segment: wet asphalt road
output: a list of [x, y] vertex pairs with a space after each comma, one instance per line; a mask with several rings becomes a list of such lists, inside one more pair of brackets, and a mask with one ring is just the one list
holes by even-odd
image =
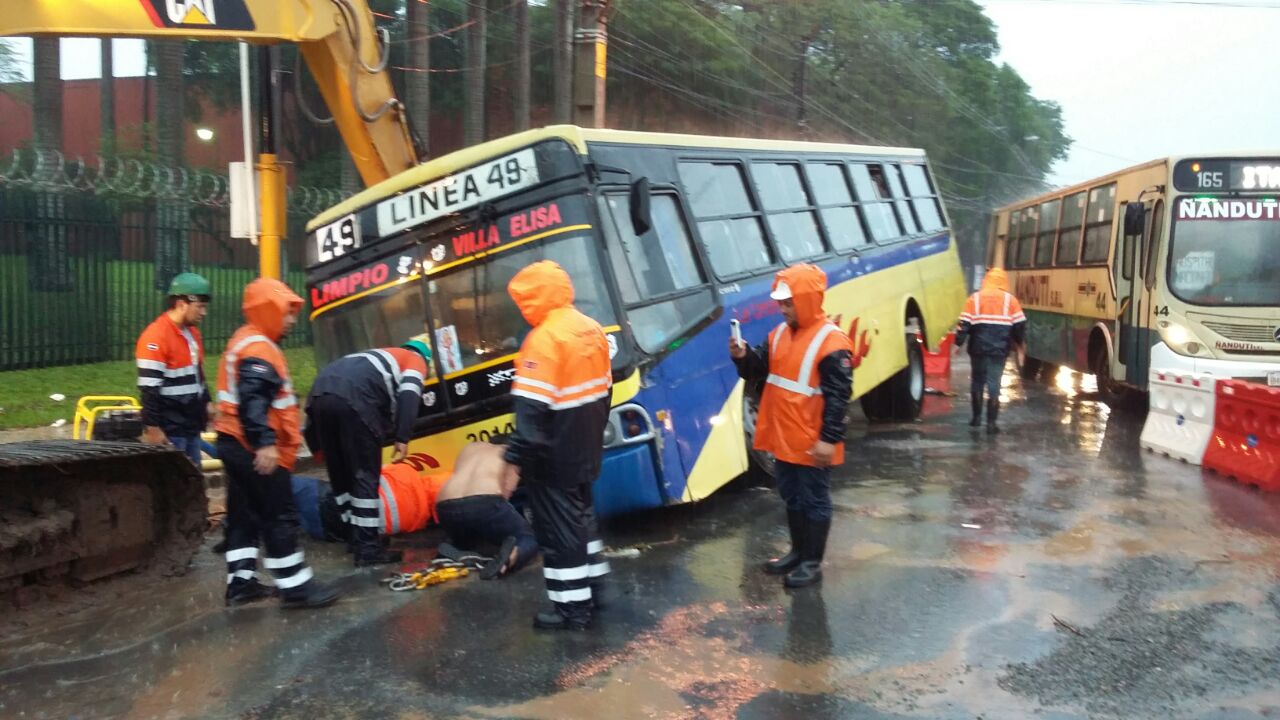
[[420, 592], [392, 594], [375, 583], [382, 573], [351, 571], [340, 548], [312, 544], [307, 551], [322, 577], [336, 577], [348, 594], [335, 608], [311, 613], [284, 612], [269, 604], [228, 612], [220, 606], [225, 571], [214, 555], [202, 552], [190, 577], [160, 581], [126, 580], [87, 591], [92, 607], [55, 606], [10, 619], [0, 646], [0, 717], [9, 718], [692, 718], [1220, 718], [1232, 720], [1280, 717], [1280, 501], [1138, 449], [1141, 415], [1109, 410], [1088, 393], [1090, 379], [1065, 373], [1026, 385], [1007, 374], [1004, 432], [994, 438], [967, 428], [967, 382], [958, 369], [955, 399], [931, 396], [923, 422], [870, 427], [859, 419], [851, 426], [849, 460], [835, 483], [836, 516], [822, 586], [792, 593], [756, 568], [783, 543], [782, 508], [772, 491], [742, 483], [701, 504], [633, 517], [605, 528], [612, 548], [643, 544], [640, 558], [612, 560], [617, 598], [587, 633], [539, 633], [528, 622], [540, 601], [540, 574], [535, 566], [506, 581], [461, 580]]

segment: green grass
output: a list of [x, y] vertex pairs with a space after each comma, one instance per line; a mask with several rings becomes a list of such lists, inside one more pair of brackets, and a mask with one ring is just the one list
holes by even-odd
[[[61, 418], [72, 423], [77, 400], [84, 395], [125, 395], [137, 397], [136, 367], [132, 360], [14, 371], [0, 372], [0, 430], [48, 425]], [[312, 347], [285, 349], [297, 394], [304, 399], [309, 391], [317, 370]], [[206, 357], [205, 370], [211, 391], [216, 381], [218, 355], [211, 354]], [[57, 403], [48, 397], [56, 393], [65, 394], [66, 400]]]

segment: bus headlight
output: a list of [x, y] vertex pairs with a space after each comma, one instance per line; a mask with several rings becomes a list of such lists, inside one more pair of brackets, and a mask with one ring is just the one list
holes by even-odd
[[647, 442], [655, 437], [656, 433], [654, 424], [648, 413], [642, 406], [634, 404], [625, 404], [612, 409], [603, 435], [603, 445], [607, 448]]
[[1161, 338], [1175, 353], [1192, 356], [1200, 355], [1205, 349], [1203, 343], [1187, 328], [1179, 323], [1167, 320], [1161, 320], [1158, 324], [1158, 330]]

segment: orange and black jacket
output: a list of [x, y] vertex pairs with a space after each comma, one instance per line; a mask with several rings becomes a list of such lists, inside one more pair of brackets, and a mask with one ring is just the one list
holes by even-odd
[[242, 307], [247, 323], [234, 333], [219, 363], [218, 384], [219, 414], [214, 426], [219, 433], [234, 437], [249, 451], [273, 445], [278, 449], [280, 466], [292, 471], [302, 439], [298, 406], [285, 356], [278, 344], [284, 335], [285, 317], [302, 309], [303, 301], [278, 279], [258, 278], [246, 287]]
[[1008, 283], [1005, 271], [994, 267], [985, 274], [981, 289], [969, 297], [961, 315], [956, 337], [956, 346], [963, 346], [967, 343], [970, 356], [1006, 357], [1013, 344], [1024, 344], [1027, 321], [1018, 299], [1008, 291]]
[[516, 422], [505, 456], [506, 461], [521, 468], [522, 480], [560, 487], [571, 487], [592, 483], [600, 473], [603, 450], [603, 432], [609, 416], [612, 382], [608, 340], [600, 325], [573, 307], [573, 288], [568, 274], [553, 261], [541, 261], [520, 270], [507, 286], [510, 295], [533, 330], [527, 335], [517, 357], [512, 392]]
[[201, 335], [196, 327], [187, 328], [190, 338], [165, 313], [159, 316], [140, 335], [136, 345], [137, 384], [141, 395], [143, 425], [150, 427], [158, 427], [167, 435], [178, 437], [194, 437], [204, 430], [208, 420], [207, 408], [210, 398], [203, 370], [204, 353]]
[[754, 448], [770, 452], [781, 461], [801, 465], [814, 465], [809, 452], [818, 439], [836, 446], [832, 465], [842, 464], [844, 455], [843, 444], [846, 430], [846, 409], [852, 393], [852, 346], [846, 334], [828, 320], [823, 308], [826, 286], [826, 274], [814, 265], [799, 264], [780, 271], [775, 278], [774, 287], [784, 281], [792, 290], [798, 325], [795, 329], [782, 322], [770, 333], [765, 343], [748, 349], [745, 357], [735, 361], [740, 376], [748, 385], [763, 384], [762, 394], [756, 426]]
[[397, 442], [406, 443], [411, 439], [412, 431], [422, 400], [423, 385], [427, 370], [425, 359], [417, 352], [402, 348], [380, 348], [345, 356], [324, 367], [313, 382], [310, 399], [329, 394], [344, 399], [368, 430], [379, 438], [391, 437]]

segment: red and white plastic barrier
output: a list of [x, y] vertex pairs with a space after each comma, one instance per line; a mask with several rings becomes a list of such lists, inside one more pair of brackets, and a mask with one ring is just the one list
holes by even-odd
[[1213, 434], [1204, 456], [1204, 467], [1243, 483], [1255, 485], [1264, 490], [1280, 491], [1280, 390], [1257, 383], [1224, 379], [1217, 384], [1217, 407]]
[[1216, 397], [1215, 393], [1216, 379], [1209, 375], [1195, 375], [1163, 370], [1152, 370], [1149, 379], [1149, 410], [1140, 440], [1142, 448], [1200, 466], [1214, 431]]

